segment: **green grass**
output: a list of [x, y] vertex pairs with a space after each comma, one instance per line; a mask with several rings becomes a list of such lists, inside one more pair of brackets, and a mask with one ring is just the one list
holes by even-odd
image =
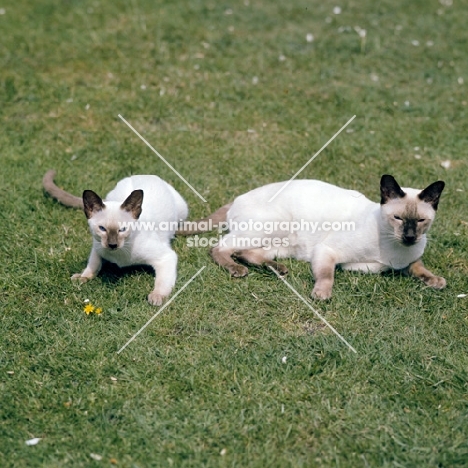
[[[1, 322], [0, 345], [0, 466], [24, 467], [101, 466], [146, 467], [445, 467], [468, 466], [468, 299], [456, 296], [468, 292], [468, 191], [467, 170], [468, 2], [456, 1], [449, 8], [436, 1], [345, 1], [340, 16], [331, 11], [338, 2], [235, 0], [230, 2], [200, 1], [19, 1], [1, 4], [0, 113]], [[207, 214], [238, 195], [265, 183], [288, 179], [355, 113], [356, 120], [301, 175], [359, 190], [377, 202], [380, 174], [392, 173], [403, 186], [423, 187], [440, 178], [447, 183], [424, 258], [428, 268], [447, 279], [448, 288], [437, 292], [410, 278], [337, 272], [332, 301], [313, 304], [358, 351], [352, 353], [270, 272], [254, 268], [246, 279], [233, 280], [209, 259], [207, 249], [190, 249], [182, 237], [173, 242], [180, 259], [176, 291], [204, 264], [204, 272], [120, 355], [116, 352], [157, 311], [145, 302], [154, 278], [144, 268], [121, 272], [107, 268], [96, 280], [80, 287], [68, 279], [84, 267], [91, 243], [84, 216], [45, 197], [40, 182], [47, 168], [58, 170], [57, 183], [76, 194], [89, 187], [103, 195], [120, 179], [134, 173], [155, 173], [174, 185], [188, 201], [193, 219]], [[126, 127], [117, 114], [121, 114], [209, 200], [206, 205]], [[313, 287], [308, 265], [288, 259], [289, 281], [306, 298]], [[105, 310], [101, 316], [86, 316], [82, 310], [86, 297]], [[365, 45], [354, 30], [355, 25], [367, 30]], [[35, 447], [24, 444], [31, 437], [43, 438]], [[448, 170], [439, 165], [445, 159], [453, 162]], [[102, 455], [101, 462], [91, 459], [90, 453]]]

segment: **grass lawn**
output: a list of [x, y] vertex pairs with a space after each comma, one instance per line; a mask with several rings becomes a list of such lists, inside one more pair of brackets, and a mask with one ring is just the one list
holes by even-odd
[[[0, 216], [2, 220], [0, 278], [0, 466], [5, 467], [349, 467], [468, 467], [468, 297], [456, 297], [468, 293], [468, 31], [468, 0], [360, 1], [200, 0], [38, 0], [7, 0], [0, 5]], [[184, 237], [173, 241], [180, 263], [175, 293], [203, 266], [204, 270], [121, 354], [117, 352], [157, 310], [145, 301], [154, 279], [150, 271], [140, 268], [123, 271], [107, 267], [96, 280], [79, 287], [69, 277], [84, 268], [91, 244], [84, 214], [62, 206], [43, 194], [41, 179], [47, 169], [57, 169], [57, 184], [78, 195], [87, 187], [104, 196], [125, 175], [155, 173], [173, 185], [188, 201], [192, 219], [204, 216], [242, 193], [266, 183], [288, 179], [354, 114], [357, 118], [300, 175], [359, 190], [378, 202], [380, 175], [393, 174], [402, 186], [424, 187], [441, 178], [447, 183], [424, 257], [427, 268], [447, 279], [447, 289], [435, 292], [416, 280], [395, 275], [370, 276], [337, 271], [333, 299], [312, 304], [358, 351], [353, 353], [271, 272], [253, 268], [246, 279], [233, 279], [210, 260], [207, 248], [189, 248]], [[308, 264], [288, 259], [288, 282], [307, 299], [313, 286]], [[204, 204], [117, 116], [126, 118], [208, 201]], [[85, 298], [104, 310], [100, 316], [83, 312]], [[25, 445], [31, 438], [42, 438], [36, 446]]]

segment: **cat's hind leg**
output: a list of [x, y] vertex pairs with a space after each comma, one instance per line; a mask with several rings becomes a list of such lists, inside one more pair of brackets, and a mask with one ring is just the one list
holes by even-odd
[[270, 267], [277, 271], [281, 275], [286, 275], [288, 271], [287, 267], [271, 259], [271, 255], [269, 251], [261, 248], [249, 250], [235, 250], [232, 256], [242, 262], [253, 265], [257, 265], [266, 267]]
[[248, 273], [248, 268], [235, 262], [232, 257], [232, 256], [236, 249], [230, 248], [222, 247], [218, 245], [212, 248], [210, 252], [211, 256], [216, 263], [221, 266], [228, 270], [232, 277], [245, 277]]
[[210, 254], [214, 261], [220, 266], [228, 270], [232, 277], [243, 277], [248, 274], [248, 270], [246, 266], [236, 263], [232, 257], [235, 251], [239, 249], [235, 245], [235, 240], [236, 236], [230, 233], [221, 238], [216, 246], [211, 249]]

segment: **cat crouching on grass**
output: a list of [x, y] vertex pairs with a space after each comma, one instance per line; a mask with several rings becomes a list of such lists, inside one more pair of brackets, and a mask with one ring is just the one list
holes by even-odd
[[[64, 205], [84, 210], [93, 240], [93, 244], [87, 265], [83, 272], [72, 275], [72, 279], [82, 282], [95, 278], [101, 269], [103, 259], [124, 267], [135, 265], [148, 265], [154, 268], [156, 275], [153, 291], [148, 295], [148, 302], [153, 305], [161, 305], [166, 297], [170, 295], [176, 280], [177, 272], [177, 256], [171, 247], [171, 240], [174, 236], [176, 223], [186, 219], [188, 212], [187, 204], [178, 192], [170, 185], [155, 175], [135, 175], [119, 181], [115, 188], [103, 200], [92, 190], [84, 190], [82, 199], [66, 192], [55, 185], [54, 180], [55, 172], [51, 170], [46, 173], [43, 179], [43, 186], [47, 193]], [[165, 229], [157, 229], [161, 225]], [[140, 223], [139, 229], [136, 223]]]
[[[446, 285], [445, 279], [435, 275], [425, 268], [421, 260], [427, 241], [426, 234], [434, 219], [445, 183], [439, 180], [422, 190], [400, 187], [392, 175], [383, 175], [380, 184], [381, 203], [373, 202], [357, 191], [344, 189], [318, 180], [298, 180], [270, 184], [253, 190], [236, 198], [233, 203], [224, 206], [202, 221], [213, 221], [209, 224], [214, 227], [222, 225], [230, 230], [210, 252], [215, 262], [229, 271], [232, 277], [241, 277], [248, 274], [247, 265], [261, 265], [273, 268], [280, 274], [287, 274], [287, 268], [275, 259], [292, 258], [310, 262], [315, 282], [311, 295], [318, 300], [331, 298], [335, 268], [373, 273], [395, 270], [420, 279], [429, 287], [442, 290]], [[315, 226], [314, 232], [308, 229], [290, 230], [292, 223]], [[179, 230], [176, 234], [189, 235], [205, 231], [192, 228]], [[337, 224], [355, 227], [351, 230], [324, 229]], [[269, 231], [251, 228], [262, 223], [270, 227]]]

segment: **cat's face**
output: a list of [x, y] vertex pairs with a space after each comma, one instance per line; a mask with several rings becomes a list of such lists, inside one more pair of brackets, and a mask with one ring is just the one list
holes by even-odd
[[383, 219], [392, 231], [392, 235], [397, 241], [406, 246], [410, 246], [418, 243], [429, 229], [434, 219], [442, 191], [445, 185], [442, 181], [435, 182], [422, 191], [411, 189], [401, 189], [397, 182], [392, 176], [384, 175], [381, 180], [381, 212]]
[[94, 238], [101, 243], [101, 246], [106, 249], [115, 250], [122, 248], [131, 234], [131, 230], [122, 226], [138, 219], [141, 213], [141, 207], [143, 200], [143, 190], [135, 190], [130, 195], [120, 206], [114, 206], [110, 201], [107, 207], [99, 196], [92, 191], [86, 190], [83, 194], [84, 211], [87, 217], [91, 232]]

